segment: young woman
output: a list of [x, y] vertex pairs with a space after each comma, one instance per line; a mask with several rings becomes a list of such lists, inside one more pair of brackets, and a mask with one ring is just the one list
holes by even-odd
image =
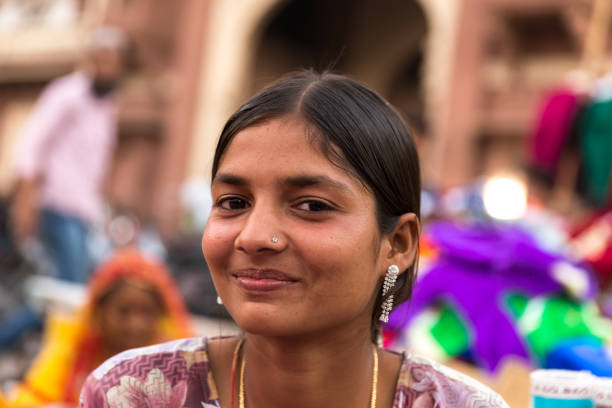
[[246, 102], [226, 123], [216, 149], [212, 172], [213, 207], [201, 244], [220, 297], [244, 334], [242, 338], [188, 339], [119, 354], [93, 372], [82, 393], [81, 407], [222, 407], [226, 408], [323, 407], [506, 407], [500, 397], [472, 380], [418, 357], [383, 350], [376, 346], [380, 323], [394, 304], [408, 299], [414, 279], [419, 230], [420, 174], [417, 153], [405, 125], [388, 103], [362, 85], [339, 75], [302, 72], [280, 80]]
[[24, 381], [15, 388], [9, 396], [9, 407], [38, 407], [47, 405], [71, 407], [77, 405], [80, 391], [87, 376], [92, 370], [113, 355], [131, 348], [140, 347], [187, 336], [191, 333], [187, 312], [181, 297], [165, 267], [146, 258], [135, 250], [123, 250], [101, 265], [90, 283], [87, 305], [74, 316], [51, 315], [47, 322], [43, 347], [37, 358], [25, 377]]

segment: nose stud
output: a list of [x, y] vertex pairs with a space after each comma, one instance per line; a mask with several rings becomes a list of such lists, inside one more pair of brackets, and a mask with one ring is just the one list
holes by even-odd
[[277, 236], [275, 235], [271, 237], [271, 242], [274, 244], [278, 243], [279, 240]]

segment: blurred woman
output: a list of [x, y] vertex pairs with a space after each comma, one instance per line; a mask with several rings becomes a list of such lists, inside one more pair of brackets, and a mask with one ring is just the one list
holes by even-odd
[[225, 306], [246, 335], [232, 338], [192, 338], [124, 353], [110, 359], [92, 373], [83, 390], [81, 406], [89, 408], [186, 407], [263, 408], [364, 407], [394, 408], [507, 407], [501, 398], [477, 382], [426, 359], [377, 347], [381, 321], [386, 321], [394, 304], [409, 299], [414, 278], [419, 234], [420, 184], [419, 162], [413, 140], [399, 115], [379, 96], [362, 85], [343, 76], [302, 72], [280, 80], [246, 102], [226, 123], [217, 145], [212, 170], [213, 207], [202, 238], [202, 247], [217, 290]]
[[46, 326], [43, 348], [22, 382], [9, 395], [10, 407], [41, 406], [53, 403], [63, 403], [68, 406], [76, 405], [81, 388], [86, 377], [94, 368], [111, 356], [124, 350], [188, 336], [191, 332], [187, 312], [180, 295], [170, 275], [164, 266], [146, 258], [134, 250], [123, 250], [101, 265], [89, 284], [87, 305], [75, 315], [70, 317], [51, 315]]

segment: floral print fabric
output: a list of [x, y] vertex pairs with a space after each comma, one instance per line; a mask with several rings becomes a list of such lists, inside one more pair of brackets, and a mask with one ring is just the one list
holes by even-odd
[[[206, 338], [191, 338], [138, 349], [130, 350], [116, 356], [107, 361], [90, 374], [82, 391], [79, 408], [220, 408], [218, 396], [206, 350], [207, 343]], [[476, 381], [434, 362], [405, 353], [392, 408], [508, 408], [507, 404], [496, 394]]]

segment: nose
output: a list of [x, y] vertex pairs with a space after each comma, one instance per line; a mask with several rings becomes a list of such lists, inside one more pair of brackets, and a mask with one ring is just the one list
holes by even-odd
[[277, 252], [282, 250], [286, 245], [286, 241], [285, 236], [282, 232], [281, 211], [266, 203], [255, 204], [251, 209], [245, 220], [241, 230], [235, 240], [234, 245], [237, 250], [253, 255], [268, 252]]
[[152, 340], [156, 321], [146, 314], [140, 311], [133, 311], [125, 318], [125, 330], [127, 334], [131, 339], [131, 341], [139, 347], [146, 345]]

